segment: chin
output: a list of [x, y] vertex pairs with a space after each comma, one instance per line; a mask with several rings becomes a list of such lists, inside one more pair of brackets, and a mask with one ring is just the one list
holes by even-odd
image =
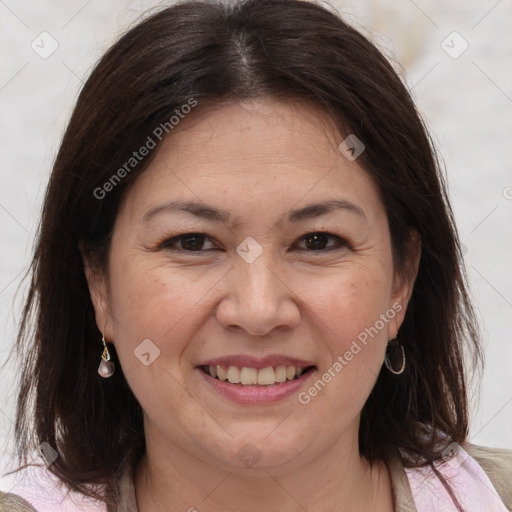
[[[284, 430], [280, 433], [272, 432], [265, 423], [265, 428], [262, 427], [261, 431], [256, 433], [252, 430], [245, 433], [240, 432], [232, 439], [224, 454], [229, 453], [230, 456], [227, 462], [232, 466], [239, 468], [269, 469], [282, 467], [295, 462], [296, 458], [306, 449], [308, 443], [300, 432], [291, 432]], [[266, 432], [263, 436], [260, 432]], [[272, 426], [275, 430], [276, 425]]]

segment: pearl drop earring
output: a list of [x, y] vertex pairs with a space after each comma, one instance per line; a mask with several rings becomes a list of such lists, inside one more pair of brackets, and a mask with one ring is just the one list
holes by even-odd
[[102, 357], [98, 370], [99, 375], [103, 378], [108, 378], [112, 376], [115, 370], [115, 366], [111, 359], [104, 336], [102, 334], [102, 340], [104, 348], [103, 352], [101, 357]]

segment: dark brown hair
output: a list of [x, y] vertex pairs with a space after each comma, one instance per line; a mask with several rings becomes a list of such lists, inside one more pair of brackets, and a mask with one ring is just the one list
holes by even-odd
[[358, 160], [377, 185], [388, 216], [396, 271], [404, 272], [410, 228], [421, 234], [422, 255], [413, 293], [400, 333], [407, 357], [407, 369], [400, 377], [383, 370], [361, 414], [360, 453], [370, 460], [383, 459], [386, 445], [402, 447], [417, 458], [409, 464], [421, 464], [440, 457], [439, 432], [445, 432], [452, 441], [463, 442], [467, 436], [468, 409], [463, 357], [464, 347], [472, 348], [476, 362], [480, 354], [477, 327], [467, 293], [457, 234], [440, 167], [429, 136], [409, 94], [389, 62], [370, 41], [328, 9], [304, 0], [248, 0], [227, 3], [193, 1], [176, 4], [152, 15], [122, 36], [100, 60], [81, 92], [58, 153], [47, 190], [38, 241], [32, 265], [32, 281], [21, 324], [18, 345], [23, 363], [16, 426], [16, 438], [22, 464], [31, 447], [46, 442], [57, 449], [60, 457], [48, 468], [72, 489], [95, 496], [89, 485], [106, 485], [107, 495], [113, 493], [115, 479], [145, 451], [142, 412], [120, 371], [106, 381], [96, 374], [102, 348], [85, 276], [80, 248], [106, 272], [109, 241], [120, 202], [127, 189], [151, 162], [155, 150], [136, 165], [100, 199], [97, 192], [162, 123], [193, 98], [198, 105], [266, 96], [309, 102], [327, 110], [343, 134], [354, 133], [367, 147]]

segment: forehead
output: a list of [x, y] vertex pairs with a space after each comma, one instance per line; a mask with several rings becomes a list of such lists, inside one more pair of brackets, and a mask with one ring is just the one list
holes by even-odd
[[[247, 164], [254, 160], [260, 164], [302, 164], [307, 167], [314, 168], [324, 165], [326, 161], [337, 157], [340, 136], [331, 118], [317, 107], [308, 103], [282, 101], [267, 99], [256, 99], [241, 102], [212, 106], [198, 111], [183, 121], [165, 142], [163, 148], [191, 158], [198, 162], [209, 162], [212, 152], [218, 158], [242, 160]], [[204, 147], [205, 151], [196, 151], [199, 146]]]
[[379, 207], [378, 193], [370, 176], [357, 162], [348, 160], [338, 147], [343, 138], [329, 114], [309, 103], [259, 99], [227, 104], [197, 107], [195, 111], [184, 118], [162, 142], [154, 159], [128, 193], [133, 215], [140, 214], [139, 210], [170, 199], [186, 199], [218, 204], [230, 198], [235, 198], [238, 205], [251, 200], [265, 208], [270, 200], [274, 209], [278, 201], [306, 203], [324, 199], [337, 191], [366, 203], [369, 208]]

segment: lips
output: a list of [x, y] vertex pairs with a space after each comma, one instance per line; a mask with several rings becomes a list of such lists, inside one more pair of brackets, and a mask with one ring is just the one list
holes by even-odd
[[[315, 376], [316, 370], [316, 366], [306, 366], [301, 374], [297, 375], [296, 366], [293, 367], [295, 375], [291, 380], [286, 379], [284, 382], [274, 382], [274, 384], [252, 384], [232, 383], [227, 380], [227, 374], [229, 367], [226, 371], [226, 380], [221, 380], [217, 377], [212, 377], [209, 372], [210, 365], [204, 366], [204, 365], [196, 368], [198, 374], [209, 390], [213, 391], [217, 396], [222, 396], [237, 404], [246, 405], [261, 405], [270, 404], [295, 396], [299, 393], [301, 387], [305, 386], [307, 381]], [[275, 376], [278, 377], [281, 370], [275, 370], [274, 367], [265, 367], [258, 369], [258, 378], [262, 370], [264, 375], [271, 377], [270, 371], [266, 368], [271, 368]], [[255, 371], [257, 369], [253, 367], [236, 368], [240, 373], [241, 379], [245, 379], [243, 372], [244, 368]], [[234, 370], [230, 371], [235, 375]]]
[[260, 359], [249, 356], [233, 356], [224, 358], [207, 361], [196, 367], [214, 379], [241, 386], [274, 386], [298, 379], [304, 373], [315, 367], [307, 361], [281, 356], [271, 356]]

